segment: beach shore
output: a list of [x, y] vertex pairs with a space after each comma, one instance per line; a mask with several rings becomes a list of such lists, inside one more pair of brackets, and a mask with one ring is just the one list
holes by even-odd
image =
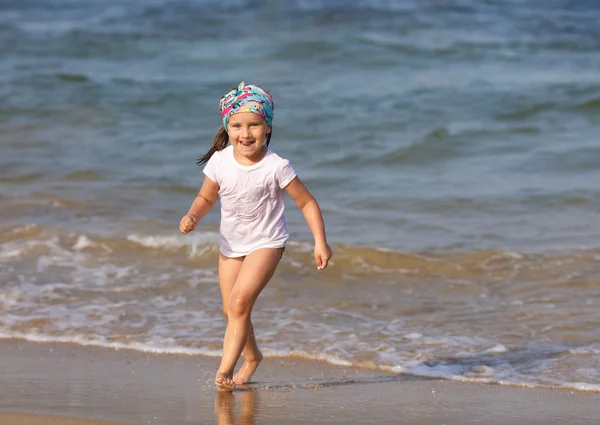
[[265, 359], [255, 377], [256, 383], [233, 393], [217, 393], [212, 382], [219, 359], [201, 356], [150, 354], [134, 351], [51, 343], [35, 343], [17, 340], [1, 340], [0, 345], [1, 360], [0, 423], [13, 425], [96, 425], [120, 423], [145, 424], [285, 424], [330, 423], [359, 424], [433, 424], [460, 425], [469, 423], [500, 424], [596, 424], [600, 418], [600, 393], [590, 393], [463, 383], [348, 368], [298, 359]]

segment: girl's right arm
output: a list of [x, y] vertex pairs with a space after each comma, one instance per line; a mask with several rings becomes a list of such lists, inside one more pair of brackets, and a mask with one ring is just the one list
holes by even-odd
[[219, 188], [218, 184], [207, 177], [205, 177], [204, 182], [198, 194], [188, 212], [181, 220], [179, 228], [182, 233], [186, 234], [194, 230], [198, 222], [207, 214], [218, 199], [218, 192]]

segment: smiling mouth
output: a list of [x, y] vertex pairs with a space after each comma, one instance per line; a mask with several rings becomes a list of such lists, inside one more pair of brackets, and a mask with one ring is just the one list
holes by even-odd
[[253, 145], [254, 143], [254, 141], [241, 141], [240, 144], [244, 147], [249, 147]]

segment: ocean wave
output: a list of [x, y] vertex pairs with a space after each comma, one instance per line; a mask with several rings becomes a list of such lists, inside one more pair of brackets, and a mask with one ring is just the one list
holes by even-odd
[[[0, 239], [0, 259], [33, 259], [39, 264], [77, 263], [79, 257], [83, 263], [91, 258], [125, 266], [123, 259], [135, 254], [137, 261], [149, 261], [157, 255], [162, 255], [166, 263], [179, 261], [181, 253], [185, 253], [185, 258], [201, 258], [212, 262], [218, 253], [219, 233], [210, 231], [197, 231], [188, 235], [181, 235], [175, 230], [170, 233], [127, 233], [120, 237], [109, 237], [39, 225], [30, 225], [4, 228], [4, 237]], [[540, 271], [556, 264], [556, 272], [570, 262], [579, 267], [587, 262], [591, 265], [600, 254], [599, 249], [584, 249], [568, 251], [554, 251], [535, 253], [523, 253], [499, 249], [486, 249], [463, 251], [408, 252], [379, 247], [343, 244], [333, 244], [332, 273], [342, 272], [356, 276], [377, 275], [414, 275], [456, 278], [467, 275], [472, 276], [485, 275], [491, 271], [490, 267], [498, 271], [531, 270], [539, 267]], [[293, 262], [307, 268], [313, 269], [312, 244], [304, 241], [289, 241], [283, 261], [284, 265]], [[573, 198], [570, 202], [578, 202], [578, 198]], [[548, 201], [557, 202], [553, 198]]]
[[600, 108], [600, 98], [594, 98], [574, 106], [573, 109], [581, 111], [590, 112], [597, 112]]
[[[554, 380], [549, 380], [540, 382], [530, 381], [509, 364], [498, 364], [494, 366], [488, 366], [484, 364], [473, 364], [447, 363], [443, 361], [409, 361], [402, 365], [396, 365], [390, 366], [377, 364], [370, 361], [363, 362], [350, 360], [326, 354], [309, 352], [301, 350], [284, 350], [263, 349], [263, 354], [268, 358], [286, 358], [325, 362], [333, 365], [383, 371], [390, 373], [474, 383], [496, 384], [510, 386], [534, 388], [545, 388], [580, 391], [585, 392], [600, 392], [600, 384], [588, 382], [562, 382]], [[138, 342], [114, 342], [100, 336], [87, 336], [83, 335], [61, 336], [32, 333], [8, 332], [0, 331], [0, 339], [18, 339], [32, 342], [74, 344], [81, 346], [105, 348], [117, 350], [130, 350], [144, 353], [218, 357], [222, 356], [222, 351], [201, 347], [170, 345], [159, 342], [146, 343]]]
[[388, 165], [413, 164], [431, 164], [448, 161], [457, 156], [461, 156], [460, 146], [456, 143], [452, 143], [448, 140], [451, 136], [446, 128], [437, 128], [431, 130], [421, 138], [407, 146], [398, 148], [391, 152], [387, 152], [376, 159], [380, 163]]

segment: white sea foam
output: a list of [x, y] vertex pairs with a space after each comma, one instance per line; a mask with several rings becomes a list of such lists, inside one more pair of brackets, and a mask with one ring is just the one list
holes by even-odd
[[201, 256], [215, 247], [219, 239], [218, 233], [212, 232], [202, 232], [189, 235], [166, 236], [131, 234], [127, 236], [127, 240], [148, 248], [157, 248], [169, 250], [177, 250], [183, 248], [188, 248], [190, 257]]
[[16, 258], [22, 255], [23, 251], [22, 249], [18, 248], [12, 248], [6, 244], [0, 252], [0, 258], [4, 258], [8, 259], [12, 258]]
[[419, 333], [412, 333], [404, 335], [404, 339], [405, 338], [412, 340], [419, 339], [423, 337], [423, 335]]
[[574, 348], [575, 349], [570, 349], [569, 352], [576, 355], [596, 355], [600, 354], [600, 345], [596, 344], [594, 344], [589, 346]]
[[16, 306], [19, 301], [19, 292], [12, 289], [8, 289], [0, 292], [0, 310], [6, 310]]
[[485, 352], [490, 353], [504, 353], [508, 352], [508, 351], [507, 347], [501, 344], [498, 344], [486, 350]]
[[40, 247], [50, 249], [54, 249], [58, 247], [57, 243], [58, 239], [55, 238], [50, 240], [32, 240], [20, 241], [6, 242], [1, 245], [0, 254], [0, 259], [3, 258], [10, 259], [24, 256], [32, 249]]
[[185, 347], [173, 345], [174, 346], [163, 346], [150, 343], [130, 342], [132, 343], [116, 342], [112, 342], [98, 336], [90, 336], [92, 337], [78, 335], [70, 336], [53, 336], [44, 334], [9, 332], [0, 332], [0, 338], [7, 339], [20, 339], [33, 342], [62, 343], [67, 343], [85, 346], [89, 346], [107, 348], [118, 350], [123, 349], [138, 351], [146, 353], [167, 354], [202, 355], [212, 357], [218, 357], [223, 353], [219, 350], [212, 350], [203, 348]]
[[581, 391], [600, 392], [600, 385], [598, 384], [593, 384], [578, 382], [574, 383], [571, 383], [565, 386], [565, 388], [569, 388]]
[[35, 224], [26, 224], [28, 225], [18, 226], [8, 231], [8, 234], [20, 234], [26, 232], [28, 232], [34, 229], [37, 229], [39, 226]]
[[73, 245], [72, 249], [77, 250], [81, 250], [90, 247], [94, 246], [95, 244], [91, 239], [84, 235], [80, 235], [77, 240], [75, 244]]

